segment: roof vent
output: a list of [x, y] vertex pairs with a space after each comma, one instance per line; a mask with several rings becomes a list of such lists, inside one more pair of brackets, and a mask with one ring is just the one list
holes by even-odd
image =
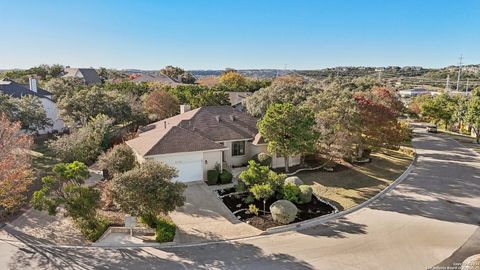
[[231, 120], [233, 121], [237, 120], [236, 119], [235, 115], [231, 114], [230, 117]]
[[218, 122], [220, 122], [220, 115], [216, 115], [215, 118], [217, 121]]

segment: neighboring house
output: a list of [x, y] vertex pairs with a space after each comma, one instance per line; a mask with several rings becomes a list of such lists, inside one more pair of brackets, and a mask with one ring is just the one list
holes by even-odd
[[139, 83], [146, 82], [155, 82], [165, 84], [175, 85], [179, 83], [175, 80], [163, 74], [159, 73], [157, 74], [140, 74], [140, 76], [137, 76], [133, 79], [130, 81]]
[[[206, 179], [207, 170], [214, 169], [217, 164], [220, 168], [229, 170], [233, 167], [245, 166], [250, 159], [256, 154], [267, 151], [267, 145], [259, 134], [257, 128], [257, 119], [245, 113], [228, 106], [209, 106], [190, 110], [188, 105], [181, 105], [181, 114], [154, 123], [143, 128], [144, 132], [140, 133], [138, 137], [126, 142], [134, 151], [139, 162], [149, 159], [160, 161], [177, 168], [179, 172], [179, 181], [188, 182]], [[272, 168], [284, 167], [284, 159], [273, 154]], [[300, 156], [290, 157], [290, 165], [298, 165], [300, 161]]]
[[245, 99], [253, 94], [250, 92], [228, 92], [229, 96], [230, 105], [240, 111], [244, 111], [245, 109]]
[[30, 78], [29, 81], [29, 85], [25, 85], [17, 83], [11, 80], [7, 79], [0, 80], [0, 92], [15, 98], [19, 98], [23, 96], [31, 95], [39, 98], [48, 119], [50, 119], [52, 126], [41, 130], [36, 130], [40, 134], [44, 134], [54, 132], [58, 132], [62, 131], [65, 127], [64, 121], [60, 118], [58, 109], [56, 105], [51, 98], [52, 97], [52, 93], [38, 87], [36, 79]]
[[439, 93], [440, 92], [431, 91], [426, 89], [418, 88], [413, 88], [415, 89], [402, 90], [398, 91], [398, 93], [401, 97], [405, 98], [418, 96], [421, 95], [438, 95]]
[[91, 68], [65, 68], [63, 77], [74, 77], [82, 79], [86, 85], [101, 83], [102, 81], [95, 69]]

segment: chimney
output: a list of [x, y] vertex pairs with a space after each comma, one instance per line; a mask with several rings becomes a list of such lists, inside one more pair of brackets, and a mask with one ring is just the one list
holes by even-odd
[[181, 104], [183, 105], [180, 105], [180, 114], [182, 114], [191, 110], [191, 109], [190, 105], [185, 104]]
[[35, 78], [30, 77], [29, 80], [29, 86], [30, 90], [36, 93], [37, 93], [37, 82]]
[[220, 115], [216, 115], [215, 118], [217, 122], [220, 122]]

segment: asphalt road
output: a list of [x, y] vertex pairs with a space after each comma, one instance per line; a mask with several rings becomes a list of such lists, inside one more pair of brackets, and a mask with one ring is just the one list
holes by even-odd
[[421, 133], [413, 140], [419, 156], [413, 172], [399, 185], [369, 206], [330, 223], [298, 232], [290, 232], [241, 240], [203, 245], [172, 248], [105, 249], [88, 247], [83, 248], [43, 246], [41, 241], [29, 235], [0, 233], [0, 238], [13, 241], [0, 241], [0, 269], [277, 269], [427, 269], [434, 266], [455, 265], [469, 255], [480, 252], [480, 160], [471, 152], [445, 136]]

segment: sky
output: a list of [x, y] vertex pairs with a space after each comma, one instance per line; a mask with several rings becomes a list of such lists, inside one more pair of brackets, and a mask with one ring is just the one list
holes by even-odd
[[157, 70], [167, 65], [179, 66], [185, 69], [222, 69], [226, 68], [247, 69], [261, 68], [314, 69], [339, 66], [411, 66], [440, 67], [457, 64], [459, 55], [463, 54], [465, 64], [480, 64], [480, 1], [476, 0], [312, 0], [230, 0], [172, 0], [168, 1], [138, 0], [76, 0], [0, 0], [0, 68], [26, 68], [41, 64], [59, 64], [81, 67], [133, 68]]

